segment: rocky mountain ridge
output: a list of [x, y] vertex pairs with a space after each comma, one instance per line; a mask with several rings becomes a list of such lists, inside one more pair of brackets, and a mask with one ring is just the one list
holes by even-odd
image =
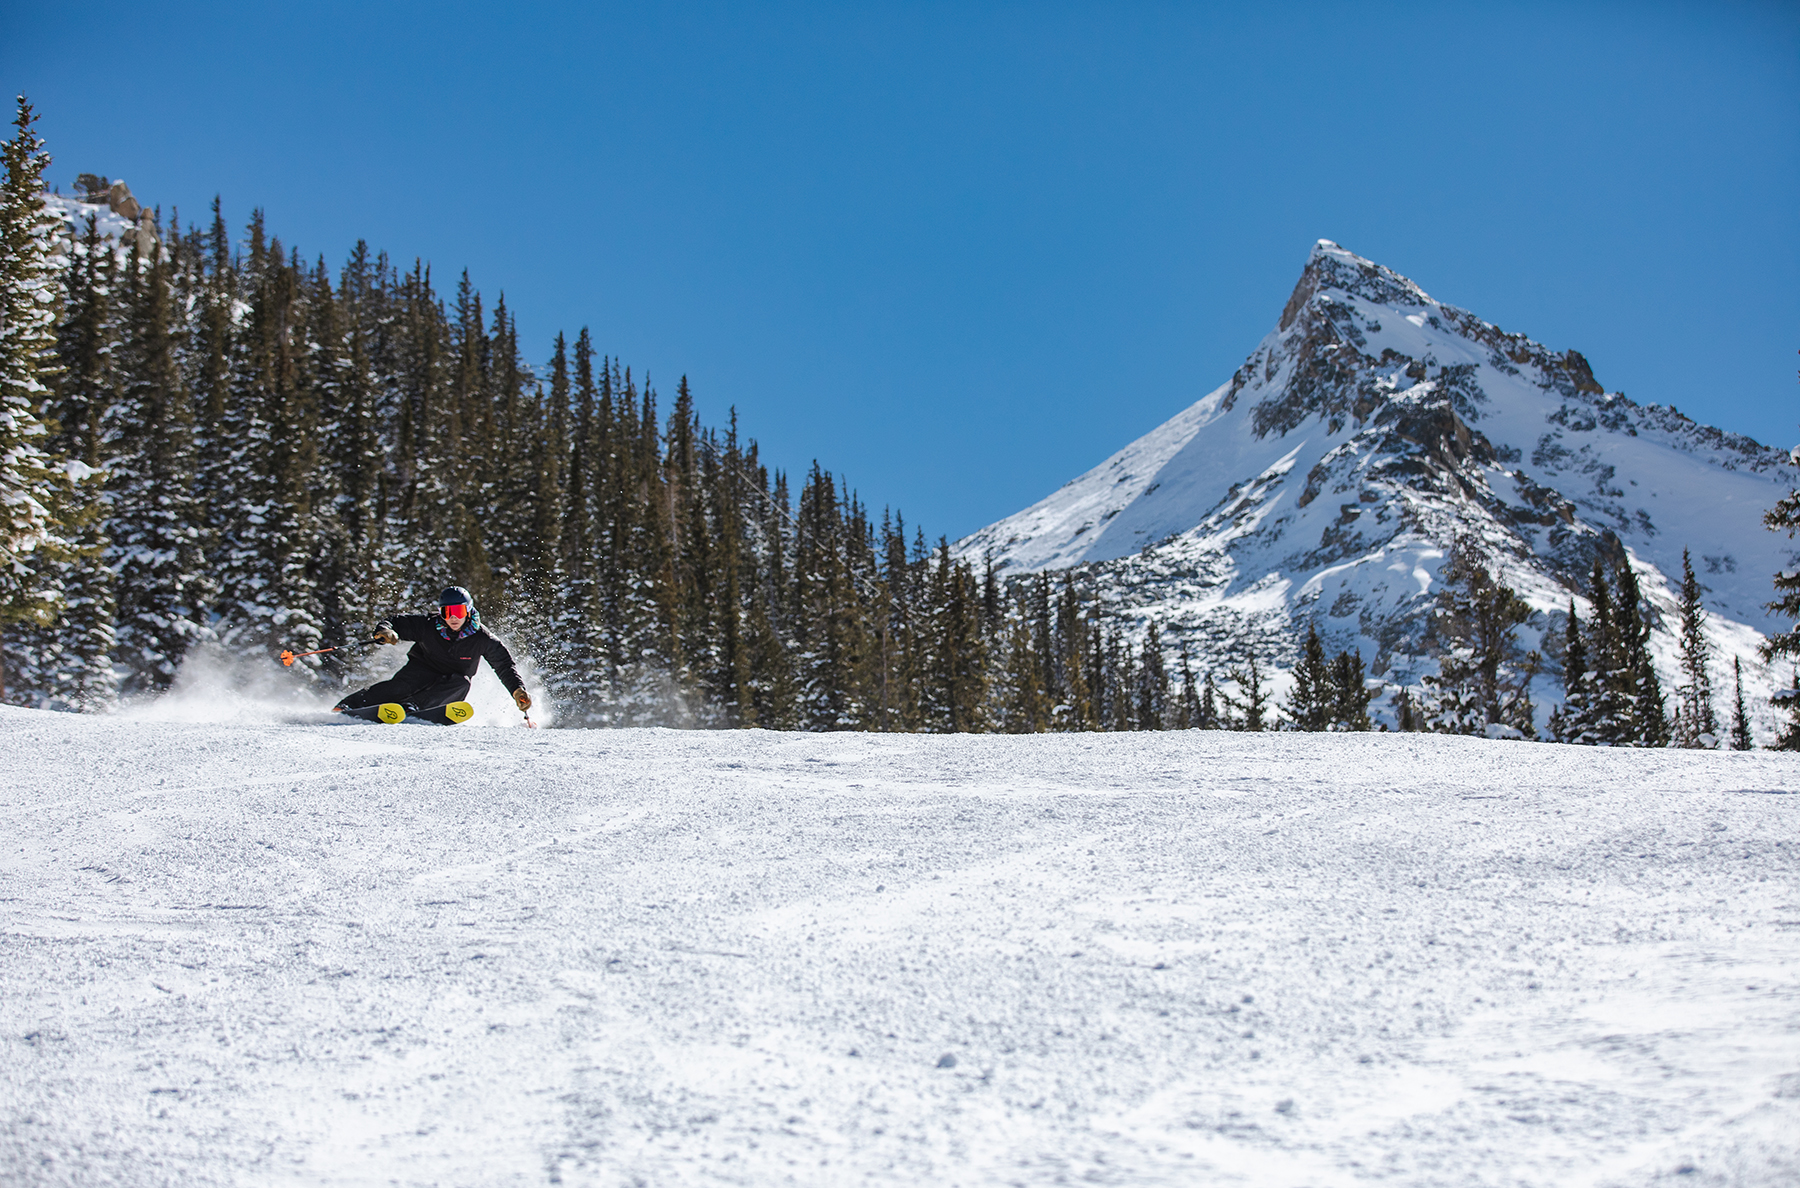
[[1571, 596], [1583, 611], [1586, 576], [1596, 558], [1633, 564], [1658, 617], [1653, 649], [1669, 676], [1674, 670], [1673, 591], [1687, 546], [1705, 585], [1716, 659], [1728, 670], [1735, 655], [1746, 665], [1746, 694], [1764, 693], [1791, 674], [1764, 671], [1755, 647], [1775, 624], [1766, 614], [1770, 573], [1800, 563], [1792, 542], [1762, 529], [1760, 514], [1800, 481], [1800, 469], [1788, 454], [1604, 389], [1579, 351], [1557, 351], [1434, 299], [1411, 280], [1327, 241], [1318, 242], [1273, 330], [1224, 385], [1045, 499], [958, 542], [961, 556], [992, 559], [1004, 574], [1074, 567], [1122, 621], [1141, 631], [1154, 621], [1174, 654], [1185, 646], [1197, 666], [1220, 668], [1249, 652], [1286, 664], [1308, 620], [1336, 647], [1355, 647], [1389, 686], [1413, 686], [1436, 666], [1426, 628], [1444, 554], [1459, 535], [1477, 538], [1499, 572], [1538, 612], [1526, 632], [1550, 659], [1534, 697], [1543, 712], [1560, 697], [1560, 628]]

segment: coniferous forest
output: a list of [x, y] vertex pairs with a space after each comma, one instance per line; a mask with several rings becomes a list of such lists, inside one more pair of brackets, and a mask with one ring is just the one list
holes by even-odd
[[[86, 711], [166, 689], [196, 648], [267, 658], [363, 638], [382, 615], [428, 605], [442, 586], [464, 584], [566, 726], [666, 725], [907, 731], [1213, 729], [1369, 730], [1372, 691], [1356, 652], [1329, 657], [1309, 633], [1286, 702], [1271, 704], [1266, 659], [1248, 654], [1226, 672], [1199, 672], [1151, 626], [1141, 640], [1113, 628], [1079, 573], [1001, 579], [886, 508], [876, 515], [843, 478], [816, 464], [798, 476], [770, 467], [736, 423], [703, 425], [685, 377], [668, 391], [603, 349], [584, 327], [536, 351], [521, 342], [503, 296], [490, 304], [465, 273], [443, 288], [423, 263], [402, 266], [361, 243], [337, 266], [284, 244], [259, 214], [233, 228], [216, 202], [200, 225], [148, 211], [136, 235], [102, 235], [107, 180], [83, 174], [76, 194], [94, 209], [73, 231], [43, 208], [47, 158], [23, 99], [8, 143], [0, 224], [1, 496], [7, 517], [0, 580], [0, 674], [8, 703]], [[1715, 721], [1703, 641], [1683, 653], [1689, 677], [1671, 723], [1649, 658], [1635, 579], [1627, 569], [1593, 575], [1588, 625], [1570, 608], [1563, 662], [1568, 699], [1551, 718], [1559, 738], [1630, 745], [1702, 744], [1722, 733], [1748, 744], [1743, 719]], [[1400, 728], [1533, 736], [1529, 686], [1544, 660], [1516, 644], [1531, 609], [1487, 574], [1475, 550], [1455, 550], [1432, 629], [1443, 663], [1419, 702], [1401, 690], [1392, 708]], [[303, 658], [291, 671], [333, 693], [348, 675], [335, 653]], [[1700, 639], [1697, 587], [1687, 639]]]

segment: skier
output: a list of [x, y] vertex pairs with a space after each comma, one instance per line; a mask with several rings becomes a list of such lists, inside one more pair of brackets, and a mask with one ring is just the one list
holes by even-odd
[[377, 636], [390, 645], [405, 640], [414, 642], [404, 665], [392, 678], [344, 697], [333, 712], [363, 709], [396, 702], [410, 714], [458, 703], [466, 697], [483, 658], [511, 693], [521, 712], [533, 705], [506, 647], [481, 626], [478, 612], [468, 591], [455, 585], [442, 592], [439, 615], [396, 615], [377, 624]]

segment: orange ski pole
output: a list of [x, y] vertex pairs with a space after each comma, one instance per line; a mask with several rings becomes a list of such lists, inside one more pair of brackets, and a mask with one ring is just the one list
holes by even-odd
[[284, 666], [290, 667], [301, 657], [332, 652], [382, 642], [381, 636], [371, 639], [353, 642], [315, 650], [296, 653], [290, 650], [284, 650], [279, 653], [278, 657]]

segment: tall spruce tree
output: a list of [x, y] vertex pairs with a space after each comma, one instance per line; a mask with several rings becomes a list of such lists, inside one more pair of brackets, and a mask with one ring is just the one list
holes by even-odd
[[1680, 589], [1680, 655], [1682, 682], [1676, 689], [1677, 702], [1673, 725], [1674, 743], [1683, 748], [1713, 747], [1717, 745], [1718, 726], [1712, 703], [1712, 692], [1708, 662], [1709, 646], [1705, 637], [1705, 612], [1701, 599], [1701, 588], [1694, 573], [1689, 552], [1684, 548], [1682, 581]]
[[[58, 223], [45, 209], [43, 173], [51, 161], [34, 129], [37, 116], [23, 94], [18, 97], [13, 134], [0, 148], [5, 177], [0, 178], [0, 634], [16, 623], [48, 624], [63, 608], [54, 563], [67, 551], [68, 473], [47, 450], [48, 429], [42, 417], [50, 389], [46, 381], [56, 373], [55, 330], [59, 292], [53, 256]], [[0, 700], [6, 697], [4, 671], [0, 669]]]
[[1585, 640], [1585, 651], [1589, 666], [1589, 698], [1583, 718], [1576, 723], [1576, 732], [1569, 740], [1591, 744], [1625, 745], [1629, 739], [1630, 709], [1625, 693], [1623, 647], [1614, 598], [1602, 563], [1597, 558], [1590, 574], [1588, 594], [1590, 613]]
[[159, 251], [144, 262], [133, 247], [125, 289], [128, 330], [121, 345], [119, 402], [107, 414], [106, 448], [112, 498], [108, 563], [117, 577], [118, 652], [129, 694], [166, 690], [190, 647], [208, 634], [203, 610], [208, 594], [199, 509], [194, 499], [195, 472], [192, 436], [192, 403], [178, 371], [167, 263]]
[[[1348, 649], [1341, 652], [1332, 663], [1330, 671], [1330, 716], [1332, 729], [1359, 732], [1368, 731], [1370, 727], [1368, 707], [1375, 693], [1367, 687], [1364, 675], [1364, 665], [1359, 653]], [[1529, 722], [1529, 709], [1525, 718]]]
[[1200, 725], [1201, 713], [1201, 699], [1192, 668], [1188, 649], [1184, 641], [1180, 649], [1180, 661], [1181, 685], [1179, 718], [1176, 727], [1183, 730], [1196, 728]]
[[1748, 751], [1755, 747], [1748, 725], [1744, 702], [1740, 659], [1734, 656], [1733, 661], [1735, 691], [1733, 716], [1729, 740], [1731, 750]]
[[112, 661], [115, 644], [114, 578], [103, 557], [107, 541], [105, 474], [100, 468], [103, 415], [114, 402], [113, 369], [119, 320], [111, 302], [116, 254], [91, 214], [68, 247], [61, 320], [57, 329], [57, 363], [46, 453], [62, 462], [71, 482], [64, 513], [66, 550], [37, 557], [46, 589], [58, 592], [61, 609], [45, 623], [17, 623], [0, 643], [0, 662], [11, 701], [46, 709], [99, 710], [113, 705], [119, 688]]
[[[1779, 658], [1800, 659], [1800, 567], [1778, 571], [1772, 579], [1777, 597], [1766, 605], [1770, 611], [1793, 624], [1792, 630], [1771, 634], [1762, 646], [1762, 657], [1767, 662]], [[1771, 531], [1783, 532], [1791, 539], [1800, 529], [1800, 489], [1796, 489], [1780, 500], [1764, 515], [1764, 524]], [[1777, 741], [1777, 749], [1800, 750], [1800, 697], [1789, 696], [1780, 699], [1777, 704], [1788, 713], [1789, 719]], [[1800, 447], [1795, 447], [1790, 455], [1800, 465]], [[1800, 688], [1800, 675], [1795, 684]]]
[[1627, 562], [1616, 569], [1617, 597], [1616, 607], [1620, 665], [1616, 672], [1622, 699], [1628, 708], [1624, 741], [1628, 746], [1659, 747], [1667, 745], [1670, 737], [1660, 684], [1649, 649], [1652, 627], [1635, 573]]
[[1137, 669], [1137, 730], [1166, 730], [1176, 725], [1177, 712], [1172, 703], [1170, 683], [1164, 658], [1161, 635], [1156, 625], [1152, 622], [1148, 627]]
[[1469, 539], [1459, 538], [1452, 546], [1432, 624], [1440, 652], [1440, 671], [1424, 679], [1430, 694], [1425, 714], [1435, 730], [1463, 734], [1482, 733], [1495, 725], [1516, 730], [1530, 737], [1533, 732], [1529, 688], [1540, 662], [1536, 653], [1524, 653], [1518, 642], [1517, 628], [1530, 620], [1533, 610], [1510, 588], [1495, 581], [1479, 548]]
[[1309, 623], [1307, 634], [1302, 644], [1301, 656], [1292, 673], [1294, 682], [1288, 698], [1282, 709], [1295, 730], [1313, 732], [1329, 730], [1332, 722], [1334, 703], [1331, 668], [1315, 625]]
[[1566, 614], [1562, 668], [1564, 700], [1551, 714], [1549, 724], [1552, 738], [1560, 742], [1590, 741], [1583, 737], [1590, 727], [1593, 673], [1589, 663], [1583, 628], [1572, 596]]

